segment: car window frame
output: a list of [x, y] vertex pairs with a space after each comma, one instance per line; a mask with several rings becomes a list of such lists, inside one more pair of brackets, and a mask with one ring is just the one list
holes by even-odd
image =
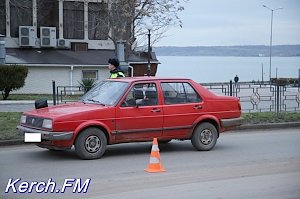
[[[118, 106], [121, 108], [128, 108], [139, 107], [152, 106], [156, 106], [160, 105], [160, 97], [159, 92], [160, 92], [158, 83], [155, 81], [140, 81], [132, 83], [124, 94], [122, 98], [119, 101]], [[143, 105], [127, 106], [122, 106], [123, 103], [126, 99], [129, 94], [136, 85], [138, 85], [139, 84], [154, 84], [156, 89], [157, 99], [157, 104], [153, 105]]]
[[[170, 81], [160, 81], [160, 85], [162, 96], [162, 100], [165, 106], [166, 105], [182, 105], [186, 104], [201, 103], [203, 102], [203, 98], [197, 90], [190, 82], [186, 81], [179, 81], [174, 80]], [[185, 86], [184, 85], [185, 83], [189, 85], [193, 90], [198, 97], [199, 99], [199, 101], [195, 102], [189, 102], [173, 103], [166, 103], [166, 102], [165, 98], [166, 99], [164, 90], [162, 84], [166, 83], [168, 84], [173, 83], [178, 83], [182, 84], [184, 91], [184, 95], [186, 96], [186, 100], [187, 98], [188, 100], [187, 95], [188, 97]], [[178, 94], [177, 90], [174, 89], [177, 94]]]

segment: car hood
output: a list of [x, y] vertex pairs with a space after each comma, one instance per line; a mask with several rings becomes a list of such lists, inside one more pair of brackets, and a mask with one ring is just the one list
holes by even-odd
[[110, 108], [99, 104], [90, 104], [79, 102], [75, 102], [77, 103], [71, 103], [53, 106], [48, 107], [39, 109], [37, 109], [23, 113], [26, 115], [31, 115], [39, 117], [48, 118], [54, 119], [57, 118], [68, 115], [80, 114], [92, 111], [95, 111]]

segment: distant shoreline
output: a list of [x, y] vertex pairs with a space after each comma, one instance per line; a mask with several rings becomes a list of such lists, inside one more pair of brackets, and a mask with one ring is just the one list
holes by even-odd
[[[157, 56], [224, 56], [247, 57], [269, 57], [270, 50], [269, 46], [261, 45], [246, 45], [244, 46], [194, 46], [186, 47], [168, 46], [154, 47], [153, 49]], [[272, 48], [272, 57], [300, 57], [300, 45], [273, 45]]]

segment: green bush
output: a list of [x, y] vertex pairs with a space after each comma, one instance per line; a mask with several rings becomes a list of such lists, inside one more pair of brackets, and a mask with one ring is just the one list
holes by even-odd
[[80, 86], [84, 88], [84, 92], [86, 93], [88, 91], [95, 85], [96, 81], [93, 79], [89, 78], [87, 79], [83, 79], [80, 83], [79, 81]]
[[16, 90], [24, 86], [25, 82], [25, 78], [26, 78], [28, 73], [28, 69], [26, 66], [18, 65], [0, 65], [0, 90], [2, 94], [3, 99], [6, 100], [8, 97], [10, 92], [14, 90]]

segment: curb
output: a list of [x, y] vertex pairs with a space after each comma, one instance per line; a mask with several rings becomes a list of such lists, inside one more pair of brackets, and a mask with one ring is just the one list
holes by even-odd
[[[235, 128], [231, 131], [239, 131], [248, 130], [267, 129], [274, 129], [279, 128], [277, 129], [284, 128], [292, 128], [299, 127], [300, 129], [300, 122], [288, 122], [286, 123], [276, 123], [258, 124], [245, 124]], [[33, 143], [25, 143], [23, 139], [15, 139], [13, 140], [0, 140], [0, 147], [3, 146], [20, 145], [31, 144]]]
[[264, 129], [281, 128], [291, 128], [300, 127], [300, 122], [287, 122], [283, 123], [274, 123], [258, 124], [246, 124], [239, 126], [234, 129], [234, 131], [241, 130], [249, 130]]
[[0, 142], [0, 146], [5, 146], [18, 145], [22, 145], [29, 144], [31, 143], [25, 143], [23, 139], [15, 139], [13, 140], [1, 140]]

